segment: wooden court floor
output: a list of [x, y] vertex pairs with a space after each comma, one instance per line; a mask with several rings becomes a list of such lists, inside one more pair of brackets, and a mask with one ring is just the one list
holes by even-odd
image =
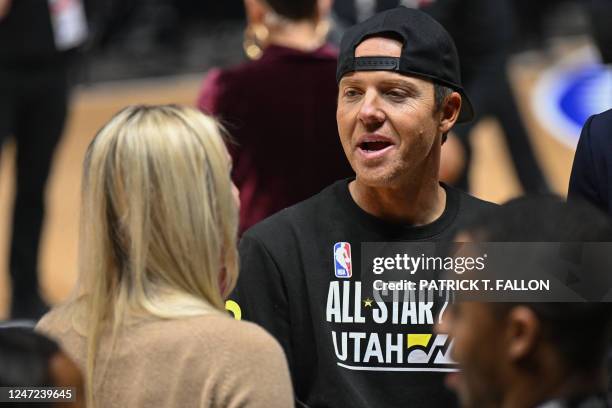
[[[104, 84], [80, 88], [75, 91], [69, 119], [63, 140], [56, 155], [47, 192], [47, 216], [43, 234], [40, 261], [41, 281], [45, 298], [53, 304], [64, 300], [75, 284], [77, 273], [77, 260], [80, 181], [82, 161], [86, 148], [96, 131], [117, 111], [128, 104], [145, 103], [166, 103], [193, 104], [201, 81], [200, 75], [156, 80], [143, 80]], [[500, 130], [495, 122], [484, 120], [475, 130], [472, 136], [474, 144], [474, 164], [471, 174], [474, 195], [484, 199], [501, 202], [521, 194], [521, 190], [511, 165]], [[544, 66], [536, 64], [527, 66], [513, 66], [510, 72], [523, 116], [530, 130], [537, 156], [553, 189], [560, 194], [565, 195], [574, 151], [553, 138], [533, 117], [530, 106], [530, 94], [538, 74]], [[10, 216], [13, 186], [13, 146], [9, 145], [3, 150], [0, 165], [0, 320], [7, 317], [9, 292], [7, 275]]]

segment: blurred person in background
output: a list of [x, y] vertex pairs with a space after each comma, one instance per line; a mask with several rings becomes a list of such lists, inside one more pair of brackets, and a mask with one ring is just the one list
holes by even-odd
[[[30, 407], [41, 408], [84, 407], [83, 377], [80, 370], [70, 358], [61, 350], [56, 342], [27, 328], [19, 327], [2, 327], [0, 329], [0, 387], [70, 387], [74, 398], [73, 402], [35, 403], [20, 402], [14, 405], [24, 408]], [[66, 392], [64, 395], [69, 398]]]
[[45, 188], [54, 152], [63, 132], [67, 112], [69, 97], [68, 75], [75, 50], [86, 38], [87, 28], [82, 6], [79, 0], [0, 0], [0, 144], [13, 135], [16, 143], [16, 191], [13, 213], [12, 238], [10, 254], [10, 272], [12, 287], [10, 314], [13, 318], [38, 319], [48, 308], [40, 294], [38, 275], [39, 245], [44, 218]]
[[224, 312], [224, 298], [233, 289], [238, 273], [237, 251], [238, 197], [230, 178], [231, 160], [216, 122], [195, 109], [167, 105], [128, 107], [114, 116], [98, 133], [88, 148], [84, 162], [79, 286], [74, 297], [42, 318], [36, 329], [56, 339], [85, 372], [87, 407], [289, 407], [292, 403], [292, 389], [286, 360], [279, 344], [262, 329], [254, 324], [236, 321]]
[[589, 117], [582, 130], [575, 155], [570, 178], [568, 193], [569, 199], [579, 198], [587, 200], [596, 206], [612, 215], [612, 109]]
[[[612, 303], [605, 302], [529, 303], [488, 303], [467, 300], [452, 305], [442, 322], [436, 328], [439, 333], [448, 333], [454, 340], [451, 357], [460, 364], [461, 371], [447, 375], [447, 385], [456, 391], [464, 408], [502, 407], [523, 408], [601, 408], [610, 407], [607, 397], [607, 363], [610, 346], [612, 323]], [[556, 197], [517, 198], [493, 212], [484, 212], [467, 226], [455, 239], [459, 242], [612, 242], [612, 225], [609, 218], [595, 208], [583, 202], [566, 203]], [[539, 264], [555, 268], [567, 268], [554, 254], [540, 258]], [[534, 256], [536, 252], [520, 256]]]
[[[612, 109], [599, 114], [591, 116], [586, 122], [582, 130], [575, 154], [569, 184], [568, 195], [570, 199], [577, 197], [587, 200], [596, 206], [612, 215]], [[592, 0], [587, 4], [592, 25], [593, 37], [602, 57], [602, 62], [612, 68], [612, 27], [610, 23], [612, 19], [612, 0]], [[608, 95], [612, 95], [612, 72], [610, 76]]]
[[[451, 168], [447, 173], [456, 186], [469, 190], [469, 172], [472, 156], [470, 134], [480, 120], [489, 117], [495, 118], [500, 126], [519, 180], [526, 193], [549, 193], [549, 187], [536, 158], [526, 127], [519, 111], [508, 73], [508, 62], [514, 26], [513, 10], [508, 0], [491, 1], [487, 0], [437, 0], [428, 3], [422, 8], [445, 26], [456, 41], [462, 68], [462, 78], [473, 102], [477, 116], [474, 121], [456, 128], [455, 133], [462, 147], [463, 155], [459, 149], [447, 149], [441, 161], [446, 161], [449, 154], [454, 155], [460, 154], [464, 156], [464, 166], [456, 175]], [[450, 142], [449, 147], [454, 147], [455, 143]]]
[[199, 95], [197, 104], [201, 110], [217, 116], [230, 130], [236, 143], [229, 148], [234, 161], [233, 178], [241, 193], [240, 231], [245, 230], [262, 219], [284, 208], [310, 197], [332, 182], [353, 175], [339, 143], [335, 115], [337, 88], [335, 77], [337, 50], [326, 43], [327, 21], [331, 0], [245, 0], [248, 25], [245, 34], [245, 51], [252, 61], [226, 69], [215, 69], [208, 73]]
[[458, 125], [448, 139], [442, 151], [441, 170], [441, 179], [469, 192], [469, 169], [472, 157], [470, 137], [471, 132], [481, 119], [493, 116], [500, 124], [519, 179], [526, 192], [548, 192], [549, 187], [536, 158], [514, 96], [507, 71], [507, 66], [513, 32], [513, 12], [507, 0], [492, 1], [488, 0], [381, 0], [356, 1], [338, 4], [337, 11], [338, 18], [346, 24], [352, 21], [359, 21], [376, 12], [394, 7], [400, 4], [421, 9], [431, 15], [447, 29], [455, 41], [461, 63], [461, 78], [472, 100], [476, 114], [475, 120], [466, 124]]

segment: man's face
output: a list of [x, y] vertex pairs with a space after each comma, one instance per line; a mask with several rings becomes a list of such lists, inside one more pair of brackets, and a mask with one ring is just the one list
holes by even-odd
[[503, 385], [503, 373], [506, 359], [503, 341], [503, 321], [494, 312], [490, 304], [478, 302], [460, 302], [451, 306], [442, 323], [435, 328], [439, 332], [448, 333], [453, 340], [452, 358], [459, 364], [461, 369], [461, 373], [452, 373], [447, 376], [447, 385], [456, 392], [463, 408], [490, 407], [497, 406], [500, 398], [500, 390]]
[[[432, 164], [426, 160], [439, 152], [439, 114], [436, 114], [433, 83], [423, 79], [387, 71], [357, 71], [345, 75], [340, 82], [337, 115], [337, 120], [340, 138], [346, 155], [359, 181], [367, 185], [377, 187], [397, 187], [405, 181], [423, 172], [426, 165], [438, 166], [437, 157]], [[355, 50], [355, 57], [374, 56], [400, 57], [402, 45], [399, 41], [380, 37], [372, 37], [362, 42]]]

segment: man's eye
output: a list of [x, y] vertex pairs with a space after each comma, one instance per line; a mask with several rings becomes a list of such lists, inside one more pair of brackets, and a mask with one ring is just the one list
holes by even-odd
[[344, 91], [344, 96], [350, 98], [351, 98], [355, 97], [359, 95], [358, 91], [354, 89], [348, 89]]
[[408, 96], [406, 92], [401, 90], [391, 90], [385, 93], [390, 97], [394, 99], [402, 99], [407, 97]]

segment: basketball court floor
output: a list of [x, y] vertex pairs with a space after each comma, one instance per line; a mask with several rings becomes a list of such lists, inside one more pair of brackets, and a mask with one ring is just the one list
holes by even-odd
[[[47, 192], [47, 218], [42, 240], [42, 251], [40, 259], [41, 279], [45, 298], [53, 304], [60, 302], [68, 296], [76, 281], [79, 214], [79, 196], [82, 161], [88, 144], [98, 129], [117, 111], [127, 105], [141, 103], [173, 103], [193, 105], [202, 77], [198, 75], [149, 80], [137, 80], [100, 84], [76, 89], [65, 134], [56, 156]], [[566, 193], [579, 128], [573, 114], [558, 103], [559, 98], [567, 98], [567, 89], [575, 89], [581, 77], [586, 87], [591, 90], [588, 95], [599, 94], [599, 87], [608, 85], [612, 97], [612, 76], [609, 70], [599, 76], [583, 78], [577, 73], [584, 73], [584, 64], [596, 59], [586, 39], [577, 39], [558, 45], [544, 56], [523, 54], [516, 57], [509, 68], [520, 109], [531, 136], [537, 157], [552, 188], [561, 196]], [[472, 134], [474, 145], [474, 164], [470, 175], [473, 187], [472, 193], [481, 198], [501, 203], [522, 193], [505, 147], [502, 132], [493, 120], [483, 120]], [[9, 292], [7, 275], [10, 219], [13, 185], [13, 146], [9, 143], [2, 153], [0, 164], [0, 320], [7, 317]], [[605, 93], [595, 101], [590, 100], [592, 110], [612, 106]]]

